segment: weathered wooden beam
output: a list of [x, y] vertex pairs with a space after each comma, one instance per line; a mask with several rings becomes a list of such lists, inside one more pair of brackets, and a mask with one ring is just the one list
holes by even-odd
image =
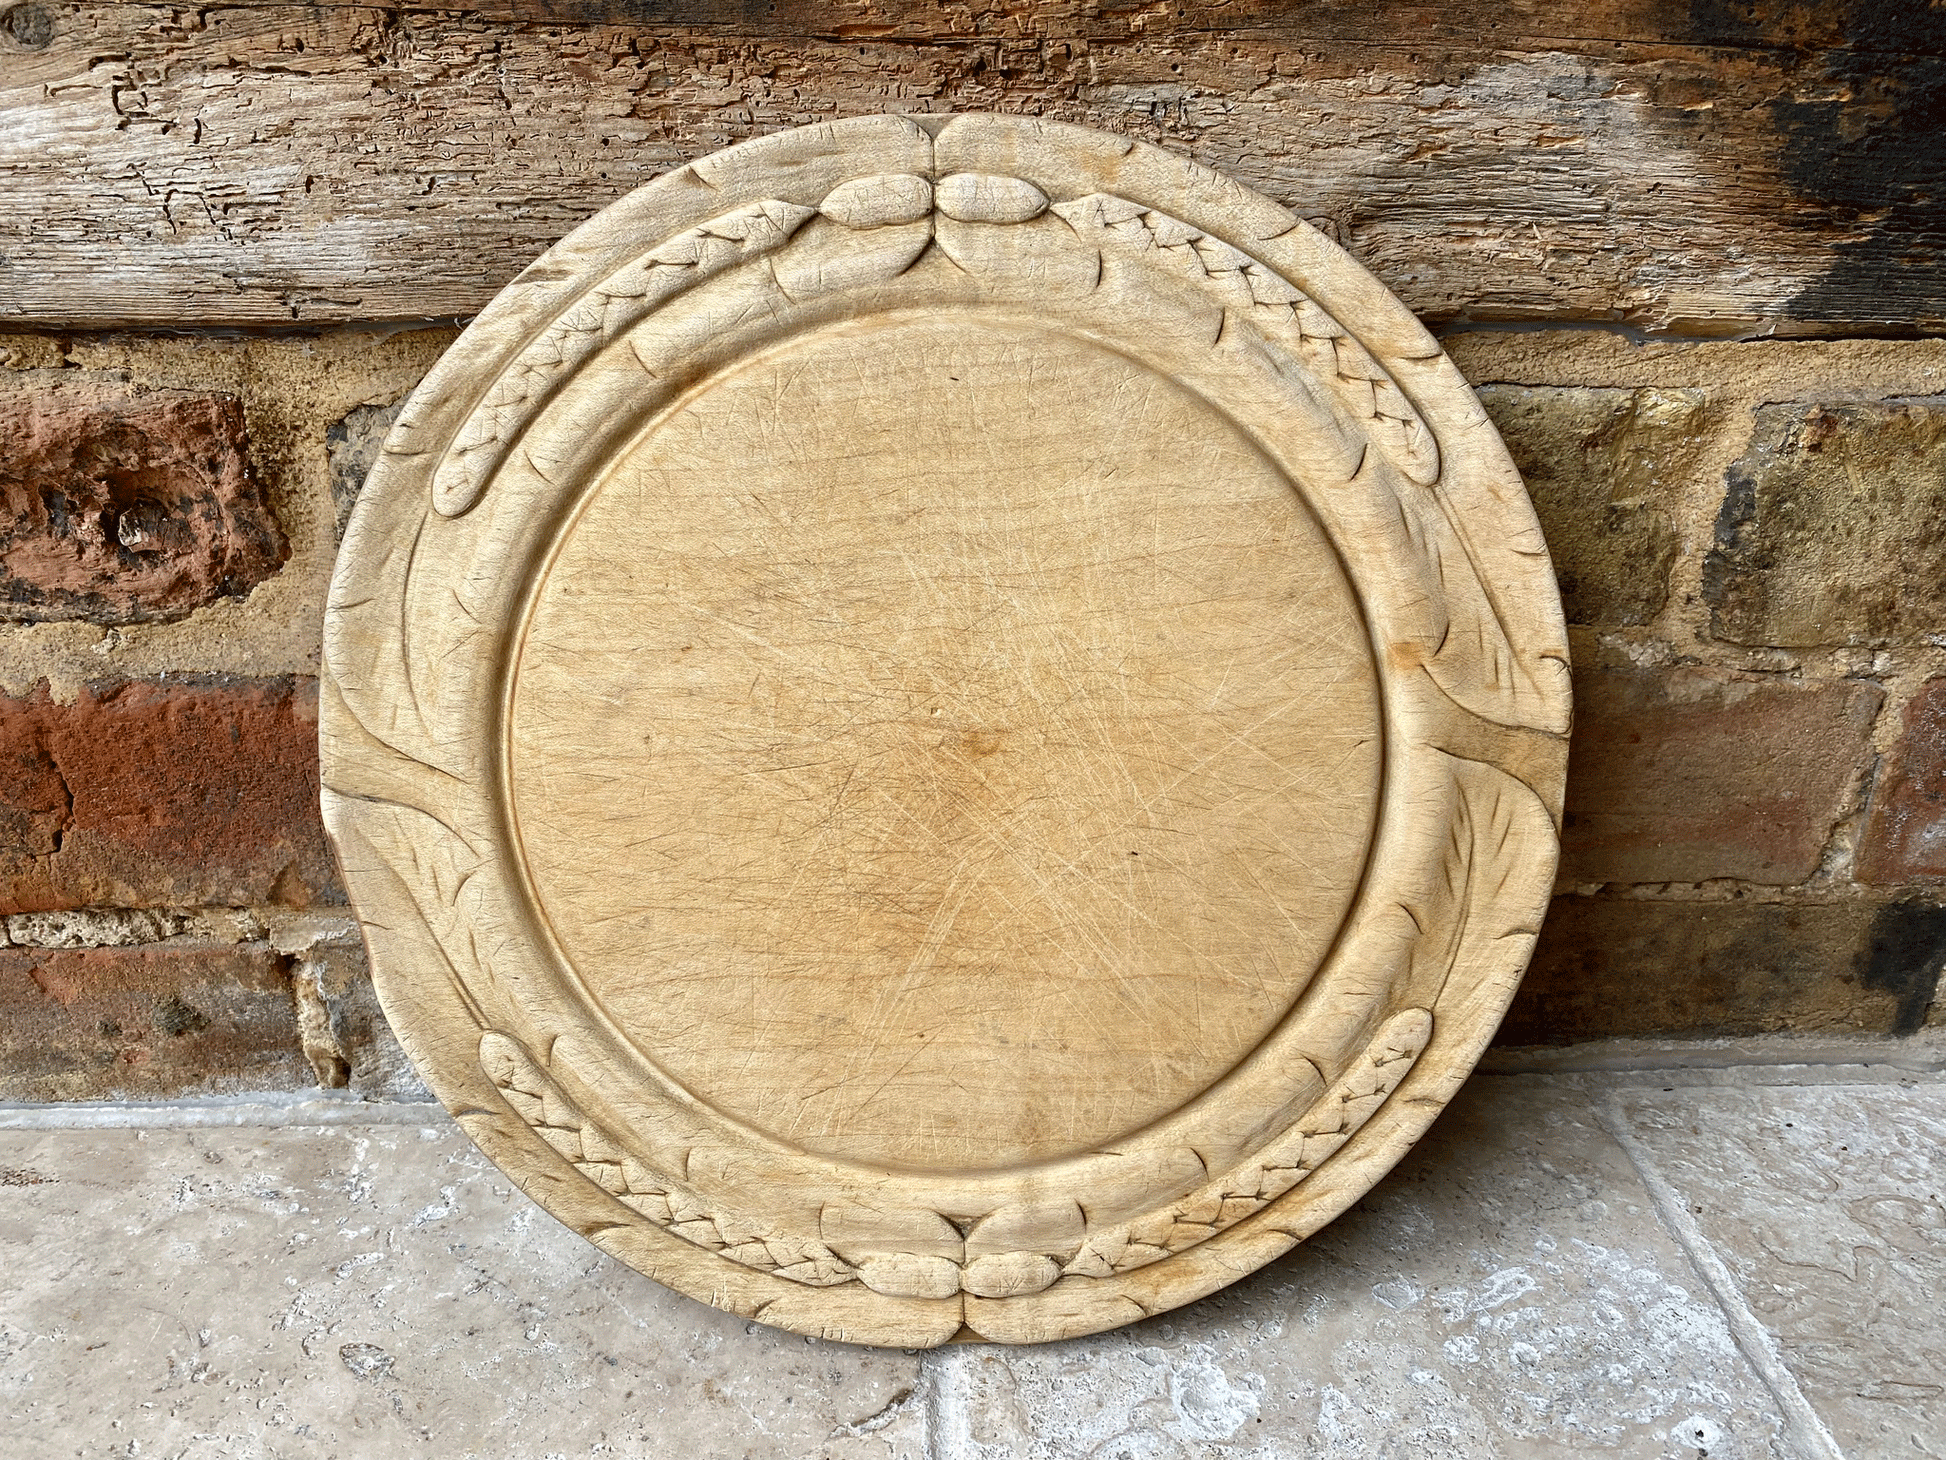
[[[304, 8], [441, 14], [502, 22], [568, 27], [608, 25], [704, 31], [722, 35], [943, 43], [981, 39], [1033, 38], [1107, 42], [1212, 34], [1257, 34], [1295, 41], [1438, 43], [1535, 49], [1603, 42], [1728, 49], [1833, 50], [1857, 47], [1905, 52], [1922, 43], [1926, 19], [1898, 0], [1874, 6], [1837, 3], [1791, 8], [1673, 0], [1668, 3], [1566, 3], [1562, 0], [1402, 0], [1378, 7], [1365, 0], [390, 0], [322, 0]], [[290, 0], [223, 0], [189, 9], [289, 8]], [[103, 0], [108, 4], [151, 9], [156, 0]], [[28, 6], [54, 16], [65, 8], [31, 0]]]
[[924, 3], [497, 0], [459, 7], [53, 5], [25, 0], [0, 16], [0, 326], [260, 326], [467, 316], [574, 223], [661, 171], [733, 141], [799, 123], [882, 110], [1006, 110], [1090, 123], [1180, 148], [1262, 190], [1330, 230], [1430, 320], [1611, 321], [1656, 332], [1910, 334], [1946, 328], [1946, 156], [1935, 121], [1946, 92], [1946, 11], [1854, 1], [1758, 22], [1728, 4], [1434, 5], [1104, 5], [928, 0]]

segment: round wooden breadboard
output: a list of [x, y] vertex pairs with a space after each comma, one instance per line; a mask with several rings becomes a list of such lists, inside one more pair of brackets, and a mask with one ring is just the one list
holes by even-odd
[[1424, 1130], [1478, 1059], [1526, 963], [1555, 869], [1569, 702], [1560, 605], [1532, 508], [1491, 424], [1433, 338], [1348, 256], [1278, 205], [1184, 159], [1104, 133], [1009, 117], [873, 117], [766, 137], [686, 166], [612, 205], [544, 256], [478, 317], [408, 403], [350, 519], [327, 613], [323, 799], [388, 1017], [425, 1078], [482, 1149], [553, 1215], [661, 1283], [768, 1324], [857, 1342], [1038, 1341], [1105, 1329], [1194, 1299], [1277, 1256], [1358, 1198]]

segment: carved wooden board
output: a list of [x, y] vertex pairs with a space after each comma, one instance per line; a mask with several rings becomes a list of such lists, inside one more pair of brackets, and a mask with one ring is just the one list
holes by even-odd
[[411, 400], [355, 510], [337, 570], [326, 631], [325, 806], [391, 1021], [427, 1079], [483, 1149], [555, 1216], [660, 1282], [768, 1324], [860, 1342], [1035, 1341], [1099, 1330], [1195, 1299], [1276, 1256], [1355, 1201], [1423, 1131], [1477, 1060], [1525, 964], [1552, 879], [1569, 707], [1564, 630], [1544, 546], [1520, 481], [1469, 388], [1405, 308], [1318, 232], [1251, 191], [1167, 153], [1073, 126], [969, 116], [863, 119], [767, 137], [684, 167], [615, 204], [546, 254], [483, 313]]

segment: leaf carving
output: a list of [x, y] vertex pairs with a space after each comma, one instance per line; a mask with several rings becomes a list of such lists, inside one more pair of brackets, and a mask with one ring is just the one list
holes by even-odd
[[[788, 241], [816, 209], [768, 198], [733, 210], [665, 241], [605, 276], [542, 328], [489, 383], [443, 450], [432, 477], [432, 505], [443, 517], [461, 516], [476, 504], [487, 483], [525, 427], [578, 366], [627, 327], [678, 294], [736, 264], [769, 251]], [[432, 449], [410, 404], [384, 449], [401, 454], [418, 454]]]

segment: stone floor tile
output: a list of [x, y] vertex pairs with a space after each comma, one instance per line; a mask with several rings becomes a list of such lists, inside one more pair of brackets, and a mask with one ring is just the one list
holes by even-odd
[[1864, 1460], [1946, 1456], [1946, 1325], [1939, 1310], [1946, 1295], [1946, 1084], [1915, 1083], [1626, 1091], [1617, 1100], [1629, 1129], [1727, 1267], [1755, 1318], [1773, 1334], [1786, 1364], [1845, 1455]]
[[915, 1357], [784, 1336], [682, 1298], [627, 1270], [546, 1217], [440, 1118], [439, 1126], [0, 1131], [0, 1456], [354, 1460], [582, 1457], [826, 1457], [830, 1460], [896, 1460], [921, 1454], [924, 1431]]
[[1538, 1460], [1614, 1456], [1640, 1460], [1789, 1456], [1777, 1404], [1737, 1349], [1723, 1315], [1664, 1226], [1627, 1156], [1594, 1119], [1589, 1094], [1567, 1082], [1530, 1078], [1478, 1077], [1401, 1166], [1357, 1207], [1288, 1256], [1201, 1303], [1111, 1334], [1033, 1349], [968, 1346], [931, 1358], [941, 1460], [1441, 1460]]

